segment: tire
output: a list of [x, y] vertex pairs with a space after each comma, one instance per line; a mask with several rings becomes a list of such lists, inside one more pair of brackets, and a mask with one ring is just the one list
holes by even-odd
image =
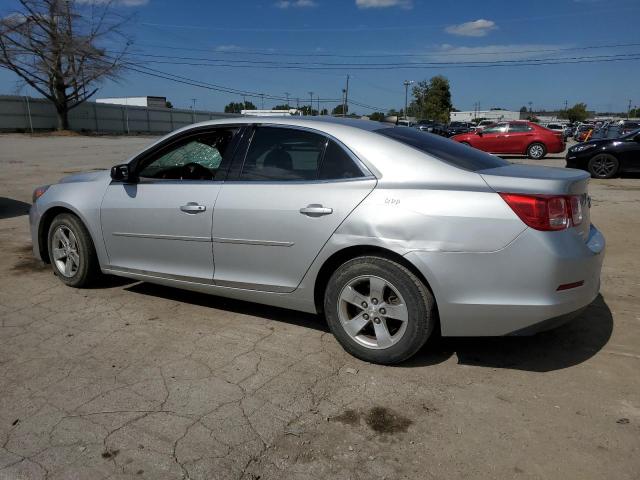
[[339, 267], [330, 278], [324, 295], [324, 309], [327, 321], [334, 336], [348, 353], [367, 362], [390, 365], [399, 363], [413, 356], [425, 343], [433, 331], [436, 321], [434, 297], [417, 276], [400, 264], [382, 257], [364, 256], [348, 261]]
[[588, 161], [588, 170], [593, 178], [604, 179], [608, 179], [613, 177], [619, 172], [619, 162], [617, 158], [610, 154], [602, 153], [596, 155]]
[[539, 142], [533, 142], [527, 149], [527, 155], [530, 159], [539, 160], [545, 157], [547, 153], [547, 150], [545, 145]]
[[62, 282], [69, 286], [80, 288], [88, 286], [98, 279], [100, 275], [100, 270], [94, 245], [88, 231], [79, 218], [74, 215], [65, 213], [55, 217], [50, 226], [48, 234], [48, 251], [54, 273]]

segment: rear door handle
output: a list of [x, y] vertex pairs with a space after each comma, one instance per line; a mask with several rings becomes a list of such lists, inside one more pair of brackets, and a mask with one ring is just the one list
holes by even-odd
[[332, 214], [333, 210], [332, 208], [324, 207], [320, 204], [311, 204], [306, 207], [300, 209], [299, 212], [304, 215], [312, 217], [317, 217]]
[[198, 204], [195, 202], [190, 202], [185, 205], [180, 206], [180, 210], [186, 213], [193, 214], [203, 212], [206, 210], [206, 206]]

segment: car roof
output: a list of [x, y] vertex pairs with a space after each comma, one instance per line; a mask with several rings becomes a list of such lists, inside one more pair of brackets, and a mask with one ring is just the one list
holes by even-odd
[[389, 123], [384, 123], [372, 120], [366, 120], [349, 118], [326, 116], [271, 116], [267, 117], [259, 116], [244, 115], [236, 117], [228, 117], [202, 122], [184, 127], [191, 128], [195, 126], [200, 126], [224, 124], [266, 124], [277, 125], [300, 126], [324, 130], [324, 127], [330, 127], [339, 125], [369, 131], [374, 131], [383, 128], [392, 127], [396, 125]]

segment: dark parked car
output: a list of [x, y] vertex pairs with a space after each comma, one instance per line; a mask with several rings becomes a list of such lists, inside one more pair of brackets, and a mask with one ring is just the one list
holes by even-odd
[[566, 158], [566, 167], [575, 168], [586, 170], [595, 178], [610, 178], [622, 172], [640, 172], [640, 128], [617, 139], [604, 138], [588, 141], [574, 146], [569, 149]]
[[624, 135], [633, 131], [640, 129], [640, 121], [624, 121], [624, 122], [621, 127], [622, 131], [623, 136]]
[[450, 137], [455, 135], [467, 133], [471, 131], [471, 125], [466, 122], [452, 121], [448, 126], [447, 131], [447, 136]]
[[442, 136], [447, 136], [447, 130], [446, 126], [440, 123], [434, 121], [428, 120], [420, 120], [414, 125], [414, 129], [415, 128], [422, 131], [431, 133], [436, 134]]

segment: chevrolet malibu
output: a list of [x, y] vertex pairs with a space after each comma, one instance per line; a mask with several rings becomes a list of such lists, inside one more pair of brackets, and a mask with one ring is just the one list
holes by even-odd
[[323, 313], [336, 339], [348, 352], [363, 360], [386, 364], [399, 363], [419, 351], [436, 328], [443, 336], [493, 336], [528, 334], [552, 327], [576, 314], [597, 296], [605, 239], [589, 221], [588, 173], [576, 170], [517, 165], [441, 137], [408, 128], [369, 121], [291, 118], [241, 118], [195, 124], [166, 136], [112, 170], [72, 175], [53, 185], [36, 188], [30, 217], [34, 254], [50, 265], [63, 284], [81, 288], [108, 274], [307, 312]]
[[450, 138], [456, 141], [489, 153], [525, 155], [532, 159], [537, 160], [544, 158], [549, 153], [559, 153], [565, 150], [564, 132], [556, 132], [532, 122], [518, 121], [510, 122], [500, 122], [472, 132], [456, 135]]

